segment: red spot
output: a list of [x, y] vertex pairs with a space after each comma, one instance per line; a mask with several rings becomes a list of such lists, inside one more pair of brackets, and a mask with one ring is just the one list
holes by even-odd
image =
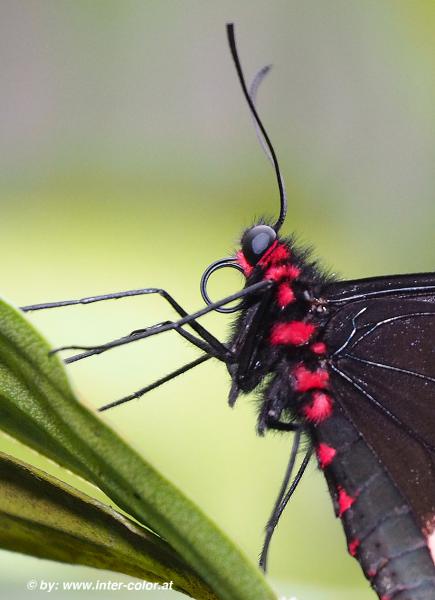
[[326, 344], [323, 342], [315, 342], [310, 346], [310, 350], [315, 354], [319, 355], [327, 353], [326, 352]]
[[293, 372], [295, 380], [294, 390], [298, 392], [305, 392], [315, 388], [323, 389], [327, 388], [329, 381], [329, 373], [324, 369], [319, 369], [313, 372], [309, 370], [303, 365], [299, 365]]
[[391, 597], [387, 595], [385, 595], [381, 597], [381, 600], [391, 600]]
[[360, 540], [359, 539], [355, 539], [351, 541], [348, 546], [349, 554], [350, 552], [351, 556], [355, 556], [358, 548], [360, 544]]
[[[272, 272], [272, 277], [269, 278], [277, 280], [283, 276], [292, 277], [299, 276], [300, 270], [290, 265], [282, 265], [278, 267], [275, 265], [290, 258], [290, 251], [286, 246], [275, 241], [268, 250], [258, 262], [258, 264], [264, 268], [268, 267]], [[255, 267], [249, 263], [241, 250], [236, 253], [236, 261], [241, 266], [246, 277], [250, 277]], [[278, 268], [277, 272], [273, 271]]]
[[317, 448], [316, 451], [320, 466], [323, 469], [330, 465], [334, 458], [337, 452], [336, 449], [324, 443], [320, 443]]
[[282, 344], [298, 346], [304, 345], [309, 341], [316, 329], [314, 325], [300, 321], [292, 321], [285, 323], [278, 323], [273, 326], [270, 339], [272, 345], [277, 345]]
[[338, 493], [339, 516], [342, 517], [345, 512], [352, 506], [356, 499], [356, 497], [350, 496], [340, 485], [337, 489]]
[[[374, 578], [377, 574], [377, 570], [373, 569], [369, 569], [371, 570], [368, 570], [367, 575], [369, 578]], [[385, 595], [384, 598], [386, 598]]]
[[252, 272], [254, 267], [250, 265], [248, 261], [246, 259], [242, 251], [241, 250], [236, 253], [236, 259], [237, 263], [241, 266], [246, 277], [250, 276]]
[[290, 259], [290, 252], [286, 246], [275, 241], [269, 249], [263, 256], [258, 263], [262, 266], [268, 266], [275, 265], [280, 262]]
[[312, 402], [304, 407], [303, 411], [306, 418], [310, 421], [315, 423], [319, 423], [329, 418], [332, 413], [333, 407], [333, 403], [332, 399], [327, 393], [315, 391], [312, 395]]
[[287, 268], [288, 277], [291, 279], [296, 279], [300, 276], [301, 272], [301, 269], [293, 265], [288, 265]]
[[289, 304], [295, 301], [295, 295], [292, 289], [288, 283], [281, 283], [278, 289], [277, 298], [278, 305], [282, 308], [286, 307]]
[[286, 278], [291, 280], [295, 279], [300, 276], [301, 271], [299, 268], [293, 265], [282, 265], [278, 266], [273, 266], [269, 268], [266, 272], [264, 277], [268, 280], [279, 281]]

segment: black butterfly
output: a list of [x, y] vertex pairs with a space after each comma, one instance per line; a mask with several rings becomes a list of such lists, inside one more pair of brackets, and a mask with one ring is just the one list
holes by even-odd
[[[262, 436], [267, 430], [294, 431], [294, 443], [283, 485], [268, 524], [260, 564], [265, 570], [270, 539], [280, 516], [303, 474], [314, 449], [321, 469], [325, 474], [337, 515], [342, 519], [350, 553], [358, 559], [368, 579], [382, 600], [435, 600], [435, 273], [378, 277], [352, 281], [337, 281], [323, 273], [307, 253], [297, 248], [292, 239], [278, 236], [286, 214], [285, 190], [275, 152], [255, 109], [255, 91], [268, 69], [260, 70], [249, 91], [246, 86], [236, 48], [233, 24], [227, 26], [229, 44], [238, 76], [261, 141], [274, 166], [280, 193], [280, 215], [275, 223], [262, 222], [244, 231], [239, 252], [233, 257], [214, 262], [205, 272], [200, 286], [207, 306], [190, 315], [163, 289], [148, 288], [76, 300], [22, 307], [26, 311], [146, 294], [160, 294], [180, 316], [178, 321], [161, 323], [97, 347], [69, 346], [61, 349], [80, 349], [86, 352], [67, 358], [68, 363], [173, 329], [204, 353], [197, 359], [131, 395], [101, 407], [103, 411], [140, 396], [213, 357], [226, 363], [232, 380], [229, 402], [232, 406], [240, 393], [248, 393], [261, 386], [262, 396], [258, 418], [258, 431]], [[242, 270], [247, 280], [243, 290], [219, 301], [211, 302], [206, 287], [210, 274], [224, 266]], [[223, 344], [197, 321], [201, 316], [211, 311], [238, 312], [231, 341]], [[309, 441], [309, 448], [293, 481], [289, 483], [303, 434]], [[227, 306], [237, 300], [237, 307]]]

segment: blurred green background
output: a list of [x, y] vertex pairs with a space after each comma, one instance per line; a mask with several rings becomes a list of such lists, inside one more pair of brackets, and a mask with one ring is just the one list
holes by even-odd
[[[258, 107], [276, 148], [287, 183], [290, 206], [284, 232], [296, 231], [302, 241], [313, 243], [324, 264], [347, 279], [385, 273], [434, 270], [433, 227], [435, 211], [435, 10], [434, 2], [332, 0], [223, 2], [3, 0], [0, 5], [0, 213], [1, 294], [18, 305], [148, 286], [166, 287], [187, 309], [200, 309], [199, 280], [205, 266], [232, 251], [240, 233], [257, 215], [277, 213], [277, 192], [272, 170], [259, 148], [227, 48], [224, 23], [235, 20], [241, 57], [248, 79], [267, 62], [275, 66], [259, 92]], [[263, 529], [282, 477], [292, 440], [287, 436], [255, 437], [255, 399], [242, 397], [232, 412], [225, 404], [230, 380], [222, 365], [207, 363], [144, 398], [115, 410], [106, 417], [142, 454], [202, 507], [255, 561], [261, 546]], [[356, 561], [348, 557], [341, 525], [335, 518], [322, 475], [312, 466], [283, 517], [270, 553], [270, 578], [278, 591], [301, 600], [374, 599]], [[67, 368], [81, 399], [94, 407], [125, 395], [198, 355], [174, 334], [169, 333]], [[174, 316], [161, 299], [151, 297], [34, 314], [31, 319], [54, 344], [102, 342]], [[0, 552], [0, 592], [15, 598], [44, 595], [24, 590], [27, 579], [57, 580], [122, 579], [116, 575]], [[96, 490], [3, 435], [0, 448], [40, 466], [101, 498]], [[239, 288], [239, 274], [217, 275], [210, 287], [215, 298]], [[202, 321], [224, 340], [230, 317], [215, 314]], [[149, 592], [147, 598], [179, 597]]]

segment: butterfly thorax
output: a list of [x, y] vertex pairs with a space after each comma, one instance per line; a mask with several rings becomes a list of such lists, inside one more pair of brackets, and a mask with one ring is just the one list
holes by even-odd
[[325, 368], [327, 357], [326, 344], [322, 341], [323, 325], [329, 315], [319, 291], [327, 278], [309, 258], [309, 253], [297, 250], [292, 239], [269, 239], [269, 244], [256, 262], [250, 251], [253, 239], [252, 230], [258, 230], [265, 237], [268, 227], [262, 224], [248, 230], [242, 238], [242, 248], [237, 254], [237, 260], [247, 279], [246, 286], [261, 281], [270, 281], [270, 286], [246, 302], [236, 323], [230, 346], [235, 358], [229, 368], [233, 381], [229, 403], [234, 403], [239, 392], [249, 392], [259, 387], [262, 399], [258, 428], [262, 432], [266, 429], [268, 421], [280, 419], [282, 412], [285, 419], [306, 418], [316, 421], [329, 410], [330, 401], [327, 394], [328, 374]]

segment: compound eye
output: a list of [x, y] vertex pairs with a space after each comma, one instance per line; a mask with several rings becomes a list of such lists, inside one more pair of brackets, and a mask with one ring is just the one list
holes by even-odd
[[257, 225], [246, 231], [242, 238], [242, 252], [248, 262], [252, 265], [256, 265], [257, 263], [274, 242], [276, 239], [276, 232], [272, 227], [265, 225]]

